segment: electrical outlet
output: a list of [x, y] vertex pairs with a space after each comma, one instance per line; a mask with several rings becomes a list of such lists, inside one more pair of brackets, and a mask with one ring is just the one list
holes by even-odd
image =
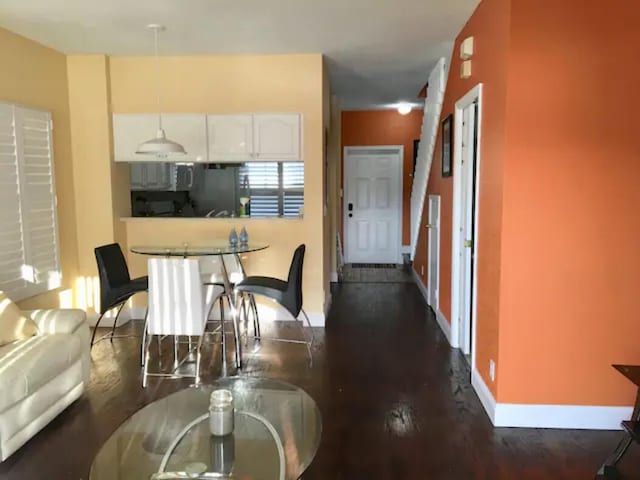
[[421, 275], [424, 275], [424, 265], [422, 265], [421, 268]]
[[494, 360], [491, 359], [489, 362], [489, 373], [491, 381], [494, 382], [495, 380], [495, 364]]

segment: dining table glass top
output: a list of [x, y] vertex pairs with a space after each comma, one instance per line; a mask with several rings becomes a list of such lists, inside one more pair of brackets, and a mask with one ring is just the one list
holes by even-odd
[[270, 246], [266, 243], [258, 242], [250, 242], [246, 244], [238, 244], [234, 246], [230, 245], [228, 240], [212, 240], [212, 241], [195, 244], [185, 243], [182, 244], [146, 246], [134, 246], [129, 249], [133, 253], [147, 255], [173, 257], [185, 257], [208, 256], [250, 253], [266, 249]]

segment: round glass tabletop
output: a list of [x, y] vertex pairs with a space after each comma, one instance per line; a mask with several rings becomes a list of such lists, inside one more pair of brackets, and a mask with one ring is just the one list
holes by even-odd
[[[272, 425], [280, 440], [284, 451], [286, 479], [298, 479], [313, 460], [321, 438], [321, 415], [315, 402], [304, 390], [287, 383], [267, 378], [226, 377], [211, 385], [187, 388], [150, 404], [137, 412], [120, 426], [101, 448], [91, 467], [90, 480], [125, 480], [195, 478], [227, 478], [262, 480], [278, 480], [280, 470], [279, 448], [270, 430], [264, 422], [256, 418], [256, 414]], [[184, 435], [168, 458], [165, 476], [156, 475], [163, 458], [178, 435], [195, 419], [208, 412], [209, 398], [212, 391], [220, 387], [233, 391], [235, 413], [233, 434], [223, 437], [211, 436], [207, 419], [196, 424]], [[178, 474], [195, 470], [204, 474], [187, 477]]]
[[248, 253], [266, 249], [270, 246], [267, 243], [253, 242], [246, 244], [239, 244], [234, 247], [229, 245], [228, 241], [222, 240], [200, 245], [193, 245], [186, 243], [182, 245], [150, 246], [134, 246], [129, 249], [133, 253], [146, 255], [187, 257], [194, 256], [207, 256]]

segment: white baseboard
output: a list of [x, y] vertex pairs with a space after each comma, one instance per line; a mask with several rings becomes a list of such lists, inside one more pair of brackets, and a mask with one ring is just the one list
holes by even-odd
[[330, 282], [332, 283], [336, 283], [339, 281], [338, 274], [337, 272], [331, 272], [330, 277]]
[[492, 423], [495, 425], [495, 420], [496, 403], [495, 399], [479, 373], [477, 369], [473, 369], [471, 375], [471, 383], [484, 408]]
[[428, 293], [426, 287], [422, 281], [421, 277], [418, 274], [414, 268], [411, 268], [414, 279], [415, 282], [423, 296], [426, 303], [428, 304]]
[[436, 320], [447, 340], [450, 346], [452, 345], [451, 334], [451, 327], [449, 322], [444, 315], [438, 308], [435, 311]]
[[[119, 327], [128, 323], [131, 319], [144, 318], [145, 309], [138, 307], [124, 307], [119, 317], [116, 326]], [[100, 326], [105, 327], [113, 325], [113, 319], [117, 311], [115, 308], [112, 312], [108, 312], [101, 321]], [[99, 317], [99, 314], [95, 312], [87, 312], [86, 314], [87, 322], [90, 327], [95, 327], [96, 324]], [[141, 310], [141, 314], [136, 310]]]
[[[277, 303], [264, 299], [257, 299], [258, 314], [260, 318], [266, 321], [294, 321], [289, 312]], [[118, 320], [118, 326], [123, 325], [132, 319], [144, 319], [146, 307], [132, 307], [124, 308]], [[326, 315], [321, 312], [313, 312], [307, 311], [311, 325], [315, 327], [324, 327]], [[220, 319], [220, 310], [218, 305], [216, 304], [213, 309], [210, 316], [211, 319]], [[112, 325], [112, 321], [106, 320], [105, 325]], [[95, 320], [94, 323], [89, 322], [90, 327], [95, 325]], [[228, 314], [228, 306], [225, 302], [225, 306]], [[331, 302], [329, 295], [329, 306]], [[303, 315], [300, 315], [301, 320]]]
[[478, 371], [474, 370], [472, 374], [472, 385], [492, 423], [496, 427], [550, 428], [558, 429], [620, 430], [621, 421], [631, 418], [633, 407], [572, 405], [550, 405], [497, 403]]
[[[449, 323], [443, 313], [438, 309], [434, 309], [436, 320], [447, 340], [451, 346], [451, 328]], [[412, 269], [414, 280], [423, 296], [426, 303], [428, 304], [428, 294], [427, 289], [422, 280], [413, 267]]]
[[326, 293], [324, 305], [324, 312], [325, 320], [327, 316], [328, 317], [332, 302], [332, 296], [330, 291], [327, 291]]

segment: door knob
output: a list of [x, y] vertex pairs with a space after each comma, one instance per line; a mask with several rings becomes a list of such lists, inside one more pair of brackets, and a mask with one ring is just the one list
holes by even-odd
[[429, 224], [428, 225], [427, 223], [426, 228], [429, 229], [435, 228], [435, 225]]

